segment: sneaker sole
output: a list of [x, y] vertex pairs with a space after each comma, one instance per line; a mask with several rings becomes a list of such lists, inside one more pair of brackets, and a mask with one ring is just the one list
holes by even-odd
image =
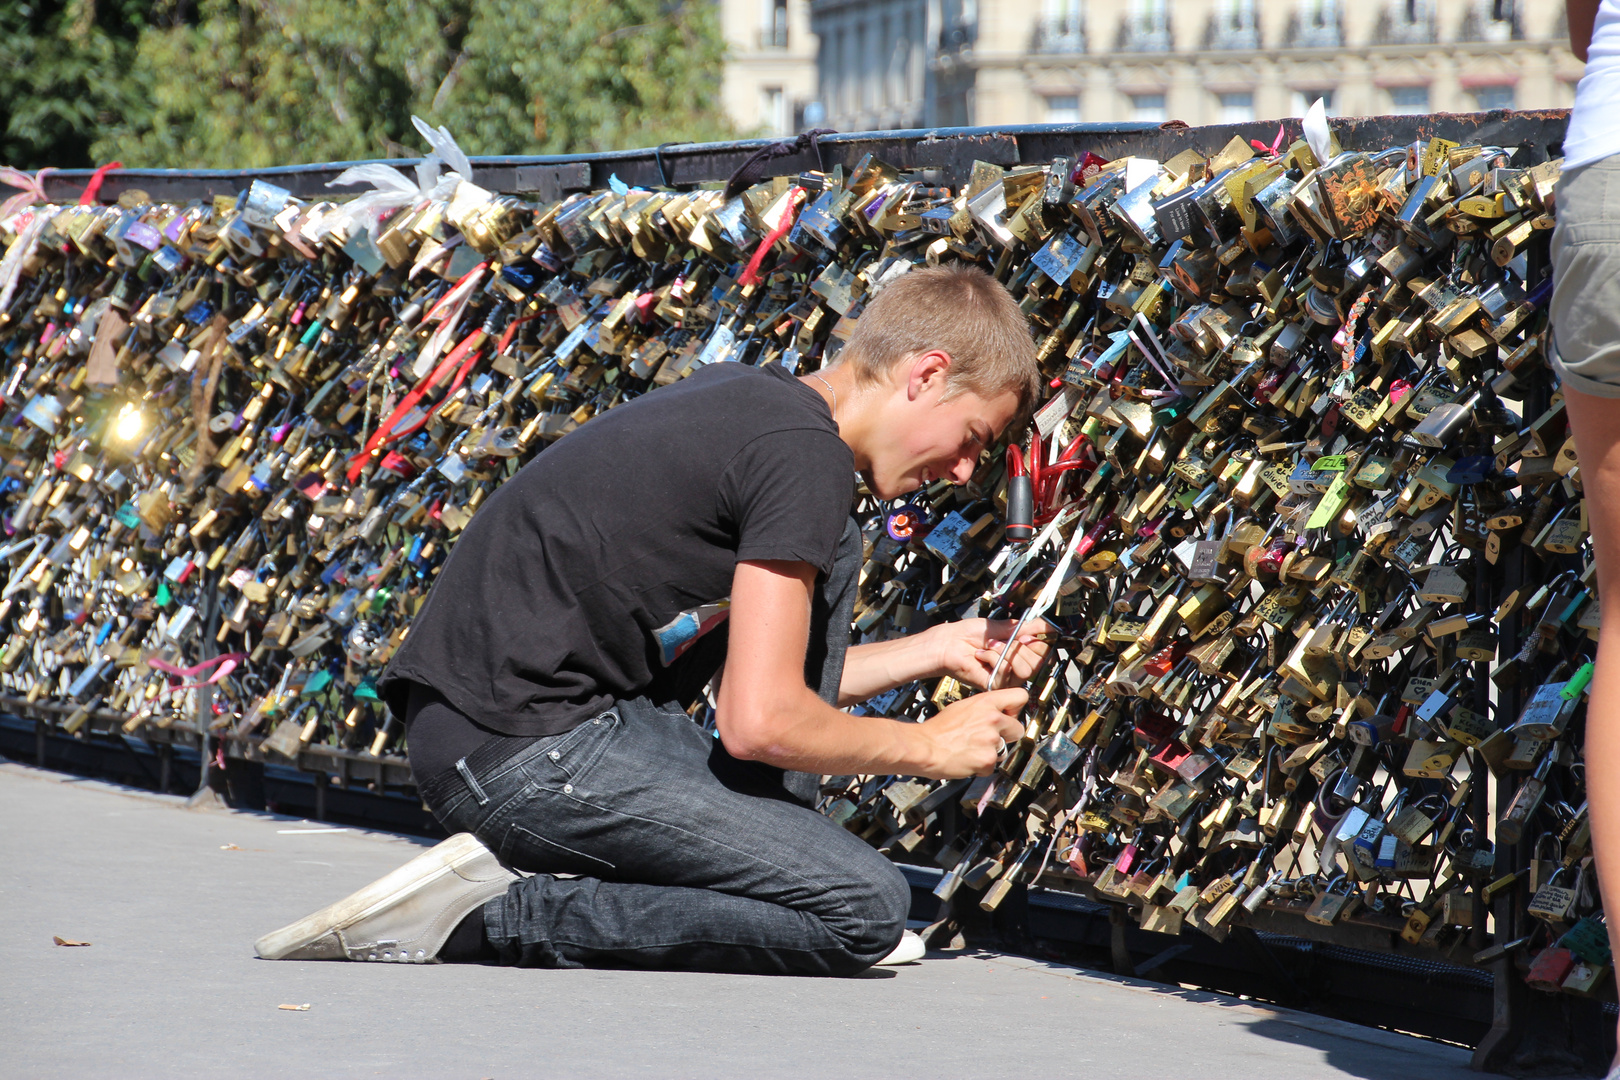
[[918, 934], [908, 930], [904, 932], [901, 940], [890, 954], [875, 962], [873, 966], [892, 966], [914, 962], [923, 958], [926, 952], [926, 946]]
[[350, 948], [342, 938], [342, 932], [451, 874], [483, 886], [465, 895], [465, 908], [449, 920], [439, 919], [442, 938], [430, 944], [435, 955], [445, 936], [474, 908], [503, 893], [516, 877], [506, 870], [483, 843], [470, 833], [459, 833], [425, 852], [390, 873], [337, 902], [255, 941], [255, 950], [260, 959], [286, 959], [330, 936], [329, 946], [306, 958], [350, 959], [424, 963], [434, 961], [437, 955], [409, 956], [405, 951]]

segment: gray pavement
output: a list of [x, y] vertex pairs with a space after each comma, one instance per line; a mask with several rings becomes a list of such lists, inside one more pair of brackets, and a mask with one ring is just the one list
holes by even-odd
[[[1010, 1076], [1224, 1080], [1341, 1077], [1442, 1080], [1469, 1076], [1466, 1050], [1230, 998], [994, 953], [933, 955], [919, 963], [846, 980], [609, 971], [551, 971], [453, 965], [420, 967], [259, 961], [252, 955], [251, 940], [370, 881], [408, 859], [425, 841], [262, 814], [187, 809], [183, 801], [11, 764], [0, 766], [0, 1075], [7, 1077], [728, 1077], [971, 1077]], [[89, 947], [57, 947], [52, 936], [88, 941]]]

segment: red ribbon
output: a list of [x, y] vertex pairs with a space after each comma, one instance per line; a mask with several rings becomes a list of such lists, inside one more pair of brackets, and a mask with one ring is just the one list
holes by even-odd
[[806, 196], [806, 190], [796, 186], [789, 191], [788, 203], [770, 234], [758, 245], [738, 282], [739, 286], [748, 286], [759, 282], [758, 271], [765, 256], [793, 227], [797, 209]]
[[538, 315], [530, 315], [513, 319], [508, 325], [501, 337], [495, 353], [497, 356], [505, 353], [512, 341], [519, 326], [539, 317]]
[[420, 402], [423, 397], [448, 375], [459, 363], [460, 367], [444, 399], [455, 393], [478, 358], [488, 335], [480, 328], [472, 332], [449, 353], [428, 376], [420, 381], [398, 404], [389, 416], [373, 433], [361, 451], [352, 458], [346, 473], [349, 483], [355, 482], [365, 465], [381, 446], [411, 434], [423, 427], [443, 403], [428, 412], [418, 423], [397, 432], [392, 431], [393, 427]]
[[[419, 430], [437, 410], [430, 410], [421, 422], [407, 429], [391, 434], [392, 427], [418, 404], [422, 398], [440, 382], [460, 360], [466, 359], [449, 392], [454, 393], [476, 361], [488, 336], [481, 328], [470, 334], [445, 357], [429, 375], [420, 380], [369, 438], [362, 450], [351, 458], [346, 474], [349, 483], [355, 482], [365, 465], [380, 447]], [[482, 262], [464, 276], [434, 306], [422, 320], [422, 325], [431, 322], [441, 315], [464, 284], [487, 268], [488, 262]], [[513, 322], [502, 339], [502, 350], [509, 344], [517, 323]]]
[[96, 203], [107, 174], [113, 170], [123, 168], [121, 162], [113, 162], [98, 167], [92, 175], [79, 201], [79, 205], [90, 205]]
[[1274, 156], [1278, 156], [1284, 137], [1284, 127], [1280, 124], [1276, 140], [1269, 146], [1257, 139], [1251, 140], [1251, 146], [1258, 151]]

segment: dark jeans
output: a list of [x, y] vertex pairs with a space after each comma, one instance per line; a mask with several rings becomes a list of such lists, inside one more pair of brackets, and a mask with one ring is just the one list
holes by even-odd
[[[561, 735], [542, 738], [492, 768], [443, 775], [422, 788], [437, 817], [450, 831], [472, 831], [513, 868], [530, 874], [484, 908], [486, 935], [507, 963], [552, 967], [633, 966], [755, 973], [852, 974], [883, 958], [899, 941], [909, 909], [909, 887], [897, 869], [868, 845], [804, 804], [803, 777], [734, 759], [680, 710], [634, 698]], [[813, 610], [810, 682], [827, 698], [837, 694], [860, 560], [860, 538], [852, 523]]]

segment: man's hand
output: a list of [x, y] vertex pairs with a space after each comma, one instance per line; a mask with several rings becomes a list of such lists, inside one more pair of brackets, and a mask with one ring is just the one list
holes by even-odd
[[[970, 686], [984, 690], [1016, 622], [977, 618], [935, 626], [915, 634], [851, 647], [846, 655], [839, 704], [847, 707], [890, 689], [915, 680], [949, 675]], [[1001, 687], [1029, 680], [1049, 653], [1054, 629], [1042, 620], [1032, 620], [1025, 624], [997, 680]]]
[[[977, 695], [954, 704], [925, 724], [849, 715], [825, 704], [805, 684], [804, 669], [815, 569], [800, 561], [739, 561], [734, 575], [726, 672], [718, 692], [717, 731], [726, 748], [737, 757], [811, 773], [894, 773], [942, 778], [986, 774], [994, 768], [1002, 740], [1015, 741], [1024, 729], [1015, 716], [1027, 699], [1026, 690], [1013, 689]], [[908, 643], [894, 643], [888, 651], [894, 656], [917, 659], [920, 672], [924, 650]]]
[[[1016, 626], [1015, 621], [975, 618], [935, 626], [922, 633], [930, 638], [938, 656], [937, 671], [979, 689], [989, 689], [989, 679]], [[1057, 631], [1043, 620], [1031, 619], [1021, 630], [997, 679], [999, 685], [1006, 686], [1027, 682], [1051, 652], [1050, 639]]]
[[933, 758], [921, 775], [941, 779], [989, 775], [995, 768], [1004, 745], [1015, 742], [1023, 735], [1024, 727], [1016, 716], [1028, 699], [1028, 692], [1022, 686], [976, 694], [953, 703], [920, 726], [933, 748]]

